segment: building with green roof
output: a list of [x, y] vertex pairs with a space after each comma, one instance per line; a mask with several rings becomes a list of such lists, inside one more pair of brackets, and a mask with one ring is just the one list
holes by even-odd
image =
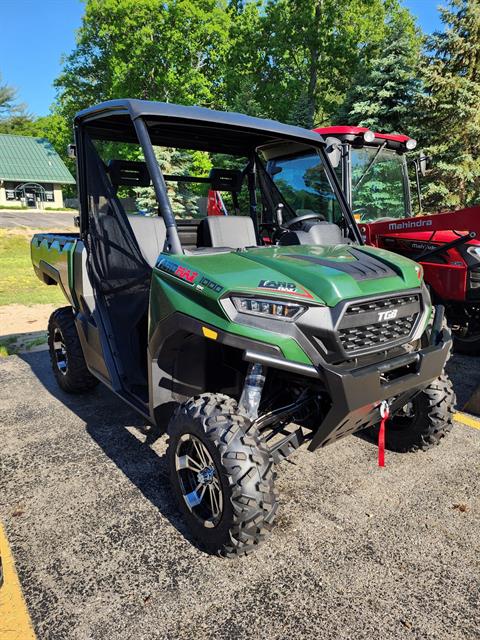
[[48, 140], [41, 138], [4, 134], [0, 134], [0, 205], [25, 205], [33, 208], [58, 207], [63, 207], [62, 186], [66, 184], [74, 184], [75, 180], [58, 154]]

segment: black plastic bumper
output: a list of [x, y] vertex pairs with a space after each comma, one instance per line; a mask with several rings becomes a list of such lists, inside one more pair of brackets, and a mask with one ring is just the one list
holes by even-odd
[[[371, 365], [345, 372], [334, 366], [326, 366], [322, 373], [332, 401], [331, 408], [315, 434], [309, 446], [311, 451], [324, 446], [344, 436], [379, 422], [379, 405], [382, 400], [391, 400], [391, 414], [403, 406], [418, 392], [442, 373], [451, 345], [451, 335], [449, 329], [437, 327], [432, 329], [432, 344], [416, 352], [405, 354], [379, 364]], [[439, 308], [436, 319], [444, 314]]]

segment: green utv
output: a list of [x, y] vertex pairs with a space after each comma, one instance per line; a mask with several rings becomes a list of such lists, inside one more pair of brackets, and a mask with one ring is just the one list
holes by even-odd
[[[452, 426], [454, 394], [443, 369], [452, 343], [440, 306], [433, 310], [418, 264], [388, 251], [365, 247], [325, 151], [325, 143], [317, 133], [272, 121], [200, 108], [124, 99], [107, 102], [78, 113], [74, 121], [80, 213], [78, 234], [36, 234], [32, 240], [32, 262], [40, 280], [61, 286], [70, 305], [53, 313], [49, 325], [49, 346], [54, 375], [64, 392], [86, 392], [101, 381], [160, 431], [167, 431], [172, 488], [190, 531], [204, 549], [230, 556], [247, 554], [257, 548], [273, 525], [278, 502], [274, 484], [274, 466], [305, 442], [311, 451], [360, 430], [378, 433], [381, 405], [388, 401], [391, 417], [386, 430], [386, 447], [398, 451], [415, 451], [438, 443]], [[178, 157], [191, 149], [224, 168], [212, 168], [209, 176], [167, 175], [161, 169], [160, 155], [175, 148]], [[199, 217], [207, 189], [223, 192], [237, 215]], [[296, 167], [296, 178], [272, 180], [271, 159], [288, 149]], [[146, 193], [155, 204], [152, 215], [131, 215], [136, 201], [131, 196]], [[196, 193], [199, 202], [189, 219], [175, 219], [174, 210], [180, 199], [189, 204]], [[312, 150], [319, 160], [311, 165]]]

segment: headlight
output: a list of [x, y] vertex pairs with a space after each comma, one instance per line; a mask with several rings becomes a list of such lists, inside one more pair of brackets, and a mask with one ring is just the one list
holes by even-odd
[[467, 249], [468, 253], [473, 256], [478, 260], [480, 260], [480, 246], [468, 246]]
[[375, 139], [375, 135], [373, 131], [368, 130], [363, 133], [363, 137], [365, 141], [365, 142], [370, 143], [374, 141]]
[[238, 312], [263, 317], [268, 317], [290, 321], [296, 320], [300, 315], [306, 311], [307, 307], [302, 305], [282, 301], [265, 299], [238, 297], [232, 297], [231, 299]]

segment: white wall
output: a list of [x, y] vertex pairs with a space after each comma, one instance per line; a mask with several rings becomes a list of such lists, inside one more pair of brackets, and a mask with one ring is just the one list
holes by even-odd
[[53, 185], [54, 191], [54, 202], [46, 203], [46, 206], [62, 207], [64, 206], [62, 189], [61, 185], [55, 184]]

